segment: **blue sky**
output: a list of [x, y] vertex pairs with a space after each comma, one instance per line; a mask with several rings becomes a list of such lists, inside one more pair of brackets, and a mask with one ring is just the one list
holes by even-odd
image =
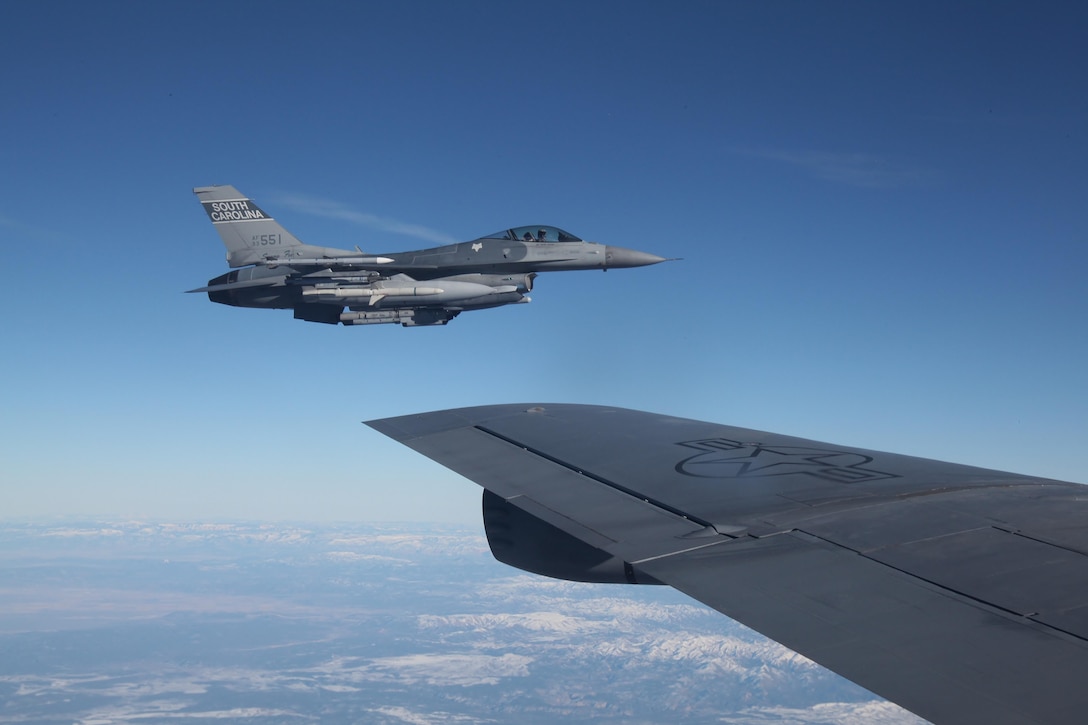
[[[1088, 482], [1088, 181], [1088, 11], [1074, 3], [644, 3], [197, 3], [53, 2], [8, 4], [0, 24], [0, 236], [6, 260], [0, 402], [0, 517], [103, 516], [181, 519], [478, 520], [478, 488], [359, 425], [363, 419], [457, 406], [520, 401], [589, 402], [653, 410], [841, 443]], [[465, 314], [443, 329], [343, 328], [297, 322], [286, 312], [232, 309], [183, 292], [226, 270], [223, 248], [190, 189], [206, 184], [235, 184], [306, 242], [383, 253], [472, 238], [510, 225], [549, 223], [586, 238], [684, 259], [643, 269], [543, 275], [529, 305]]]

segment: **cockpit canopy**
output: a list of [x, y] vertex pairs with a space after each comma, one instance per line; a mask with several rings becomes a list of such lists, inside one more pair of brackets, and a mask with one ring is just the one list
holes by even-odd
[[482, 238], [487, 239], [546, 242], [579, 242], [583, 240], [557, 227], [544, 225], [532, 225], [514, 228], [487, 235]]

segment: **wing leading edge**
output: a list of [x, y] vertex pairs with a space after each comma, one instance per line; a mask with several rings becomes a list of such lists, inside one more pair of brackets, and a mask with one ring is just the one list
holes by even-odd
[[368, 425], [485, 487], [485, 524], [492, 549], [499, 559], [532, 571], [576, 580], [666, 583], [912, 711], [937, 723], [1082, 723], [1088, 698], [1088, 490], [1080, 485], [800, 439], [770, 433], [615, 408], [575, 405], [509, 405], [459, 409], [373, 421]]

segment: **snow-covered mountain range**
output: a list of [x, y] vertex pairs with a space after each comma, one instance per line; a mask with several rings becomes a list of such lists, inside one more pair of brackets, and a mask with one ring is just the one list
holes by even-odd
[[0, 722], [111, 723], [214, 719], [256, 723], [319, 721], [393, 723], [549, 723], [564, 719], [610, 723], [690, 722], [697, 723], [913, 723], [913, 716], [668, 588], [576, 584], [527, 575], [494, 562], [479, 531], [430, 525], [295, 525], [252, 523], [185, 524], [130, 522], [0, 523]]

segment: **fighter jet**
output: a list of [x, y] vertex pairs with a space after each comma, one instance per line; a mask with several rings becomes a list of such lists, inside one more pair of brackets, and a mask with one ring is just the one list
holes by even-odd
[[555, 226], [537, 225], [510, 228], [467, 242], [415, 251], [371, 255], [362, 252], [304, 244], [231, 185], [199, 187], [193, 190], [224, 242], [231, 271], [210, 280], [206, 286], [188, 292], [206, 292], [212, 302], [241, 307], [292, 309], [296, 319], [330, 324], [361, 325], [396, 323], [406, 327], [444, 325], [463, 311], [530, 302], [528, 295], [538, 272], [639, 267], [666, 261], [653, 254], [585, 241]]

